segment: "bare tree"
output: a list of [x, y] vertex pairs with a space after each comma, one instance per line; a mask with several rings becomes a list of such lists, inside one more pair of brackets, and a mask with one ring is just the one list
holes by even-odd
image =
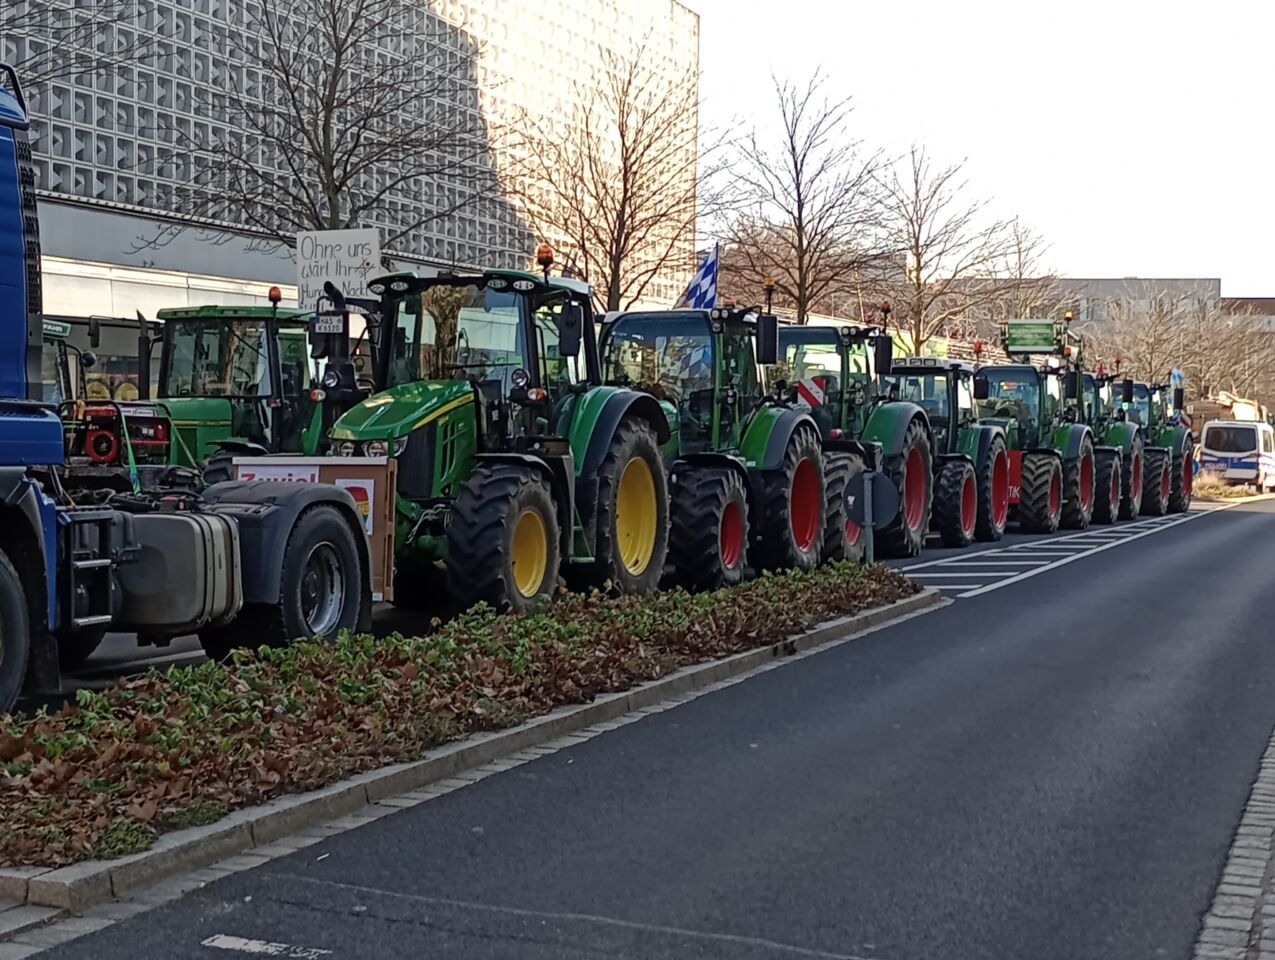
[[926, 341], [968, 316], [975, 316], [999, 302], [1025, 294], [1024, 271], [1039, 256], [1040, 239], [1016, 223], [987, 216], [986, 201], [971, 198], [961, 165], [935, 167], [923, 147], [914, 146], [906, 157], [879, 178], [882, 200], [881, 218], [888, 246], [896, 253], [891, 268], [867, 280], [875, 295], [888, 298], [894, 306], [893, 318], [918, 352]]
[[[496, 193], [486, 126], [482, 119], [476, 81], [477, 46], [464, 31], [403, 0], [262, 0], [244, 7], [245, 24], [230, 52], [227, 89], [209, 85], [201, 89], [199, 114], [210, 118], [210, 124], [171, 123], [168, 132], [180, 152], [175, 161], [189, 164], [190, 185], [179, 200], [193, 222], [231, 223], [259, 236], [268, 246], [292, 245], [297, 231], [379, 225], [387, 248], [426, 226]], [[163, 243], [192, 223], [166, 225], [148, 244]]]
[[505, 168], [505, 188], [518, 199], [534, 231], [560, 245], [562, 261], [579, 277], [593, 285], [601, 309], [622, 310], [651, 293], [658, 280], [686, 270], [692, 258], [697, 211], [710, 202], [707, 185], [715, 168], [714, 147], [700, 153], [698, 77], [693, 70], [671, 81], [651, 67], [644, 43], [629, 53], [604, 52], [597, 83], [572, 88], [570, 119], [559, 119], [523, 111], [510, 126], [510, 153], [518, 159]]
[[856, 272], [881, 255], [873, 246], [877, 212], [872, 189], [880, 157], [865, 153], [850, 131], [851, 99], [832, 99], [825, 93], [825, 79], [818, 71], [803, 85], [774, 78], [778, 125], [775, 139], [754, 129], [746, 140], [741, 162], [730, 172], [740, 193], [740, 208], [727, 227], [729, 253], [724, 257], [725, 283], [754, 298], [767, 277], [775, 280], [776, 304], [792, 311], [800, 324], [818, 307], [837, 297], [848, 300]]
[[53, 81], [75, 81], [103, 75], [109, 70], [144, 59], [154, 51], [154, 39], [142, 29], [140, 6], [137, 0], [94, 0], [90, 4], [72, 0], [5, 0], [0, 6], [0, 59], [15, 67], [24, 85], [36, 91]]

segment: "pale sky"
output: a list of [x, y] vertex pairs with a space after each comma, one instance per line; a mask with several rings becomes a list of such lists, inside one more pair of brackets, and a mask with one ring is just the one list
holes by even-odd
[[925, 143], [936, 160], [965, 162], [971, 190], [993, 200], [998, 215], [1016, 214], [1051, 241], [1050, 262], [1065, 277], [1220, 277], [1225, 296], [1275, 296], [1275, 4], [1269, 0], [1042, 2], [1038, 0], [912, 0], [908, 3], [819, 0], [685, 0], [701, 17], [702, 91], [707, 119], [772, 117], [771, 71], [803, 80], [820, 64], [829, 76], [829, 90], [855, 95], [857, 136], [896, 155], [914, 141]]

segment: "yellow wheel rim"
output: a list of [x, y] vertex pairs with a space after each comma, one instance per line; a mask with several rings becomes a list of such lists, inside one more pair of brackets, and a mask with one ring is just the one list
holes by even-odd
[[515, 525], [512, 546], [512, 570], [515, 587], [524, 598], [535, 597], [541, 590], [546, 576], [548, 560], [548, 538], [544, 518], [535, 510], [526, 510], [518, 518]]
[[626, 466], [621, 476], [617, 497], [615, 522], [616, 548], [625, 570], [631, 575], [640, 576], [651, 562], [656, 542], [658, 515], [658, 506], [653, 475], [646, 461], [635, 457]]

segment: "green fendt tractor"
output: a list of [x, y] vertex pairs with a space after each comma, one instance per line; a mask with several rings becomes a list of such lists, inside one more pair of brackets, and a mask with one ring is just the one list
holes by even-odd
[[919, 405], [925, 412], [930, 426], [935, 453], [934, 468], [933, 523], [947, 547], [965, 547], [974, 540], [997, 541], [1003, 536], [1009, 513], [1009, 453], [1004, 428], [998, 423], [979, 423], [973, 388], [976, 367], [970, 363], [930, 357], [909, 357], [893, 361], [888, 393]]
[[859, 559], [859, 534], [847, 514], [846, 488], [864, 465], [853, 453], [822, 450], [818, 426], [809, 413], [765, 395], [757, 364], [775, 361], [777, 321], [759, 310], [722, 309], [624, 313], [606, 324], [601, 343], [604, 379], [632, 386], [659, 400], [673, 429], [663, 451], [671, 489], [670, 582], [691, 589], [711, 589], [740, 581], [750, 565], [765, 569], [812, 568], [822, 559]]
[[[368, 284], [381, 303], [367, 327], [376, 393], [343, 412], [329, 433], [332, 452], [339, 456], [389, 456], [397, 459], [396, 604], [430, 601], [442, 564], [451, 600], [461, 608], [483, 601], [498, 609], [526, 611], [555, 590], [562, 572], [574, 583], [642, 593], [657, 589], [667, 552], [669, 505], [660, 447], [671, 435], [663, 410], [653, 397], [630, 389], [601, 386], [589, 287], [576, 281], [548, 277], [553, 254], [541, 248], [543, 276], [511, 270], [420, 278], [410, 274], [389, 275]], [[329, 364], [323, 382], [354, 378]], [[346, 329], [329, 336], [349, 338]]]
[[[1133, 384], [1131, 380], [1121, 380], [1104, 372], [1101, 365], [1096, 373], [1084, 372], [1082, 380], [1086, 420], [1094, 430], [1096, 445], [1096, 467], [1094, 521], [1103, 524], [1136, 517], [1140, 508], [1144, 457], [1144, 435], [1138, 424], [1127, 416], [1121, 403], [1132, 400]], [[1122, 392], [1116, 396], [1117, 386]]]
[[1047, 321], [1011, 321], [1006, 325], [1004, 345], [1011, 357], [1051, 356], [1058, 359], [1059, 369], [1045, 372], [1027, 363], [987, 366], [979, 368], [974, 385], [981, 421], [999, 423], [1005, 431], [1009, 445], [1010, 467], [1010, 504], [1023, 531], [1052, 533], [1061, 526], [1084, 530], [1091, 521], [1095, 498], [1096, 458], [1094, 435], [1081, 410], [1082, 342], [1070, 332], [1067, 322], [1057, 324]]
[[1182, 388], [1172, 392], [1172, 411], [1170, 411], [1170, 386], [1134, 382], [1132, 399], [1128, 406], [1128, 417], [1142, 426], [1146, 433], [1145, 466], [1141, 500], [1141, 514], [1153, 516], [1184, 512], [1189, 509], [1192, 493], [1194, 443], [1191, 431], [1178, 423], [1178, 413], [1185, 406]]
[[889, 335], [875, 328], [782, 325], [779, 331], [779, 362], [768, 370], [773, 392], [809, 409], [821, 432], [826, 449], [841, 448], [862, 458], [866, 467], [885, 474], [899, 494], [899, 511], [889, 524], [875, 534], [874, 547], [879, 556], [912, 557], [922, 550], [930, 527], [933, 504], [933, 443], [930, 422], [922, 406], [905, 400], [892, 401], [881, 388], [881, 379], [891, 373], [893, 343]]

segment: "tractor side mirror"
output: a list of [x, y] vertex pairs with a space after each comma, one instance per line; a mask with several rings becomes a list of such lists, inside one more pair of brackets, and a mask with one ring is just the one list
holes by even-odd
[[1076, 400], [1080, 395], [1080, 373], [1077, 371], [1069, 371], [1065, 377], [1065, 398], [1068, 400]]
[[80, 355], [80, 366], [85, 370], [93, 368], [97, 362], [97, 356], [91, 351], [83, 351]]
[[876, 337], [874, 345], [874, 360], [875, 372], [877, 376], [888, 376], [892, 373], [893, 339], [887, 334], [883, 334]]
[[88, 337], [91, 348], [96, 349], [100, 346], [101, 336], [101, 332], [100, 321], [96, 318], [90, 318], [88, 328]]
[[1184, 388], [1178, 387], [1173, 390], [1172, 401], [1174, 410], [1180, 412], [1184, 410], [1185, 406], [1185, 392]]
[[776, 364], [778, 360], [778, 317], [772, 314], [762, 314], [758, 316], [756, 327], [756, 338], [757, 362], [763, 366]]
[[557, 322], [559, 333], [559, 342], [558, 346], [560, 356], [574, 358], [579, 356], [581, 348], [583, 324], [583, 307], [578, 303], [569, 301], [564, 304]]
[[1128, 404], [1134, 402], [1134, 380], [1126, 378], [1122, 384], [1122, 402]]
[[983, 401], [989, 399], [990, 393], [990, 383], [987, 377], [984, 376], [974, 377], [973, 386], [973, 396], [976, 401]]

